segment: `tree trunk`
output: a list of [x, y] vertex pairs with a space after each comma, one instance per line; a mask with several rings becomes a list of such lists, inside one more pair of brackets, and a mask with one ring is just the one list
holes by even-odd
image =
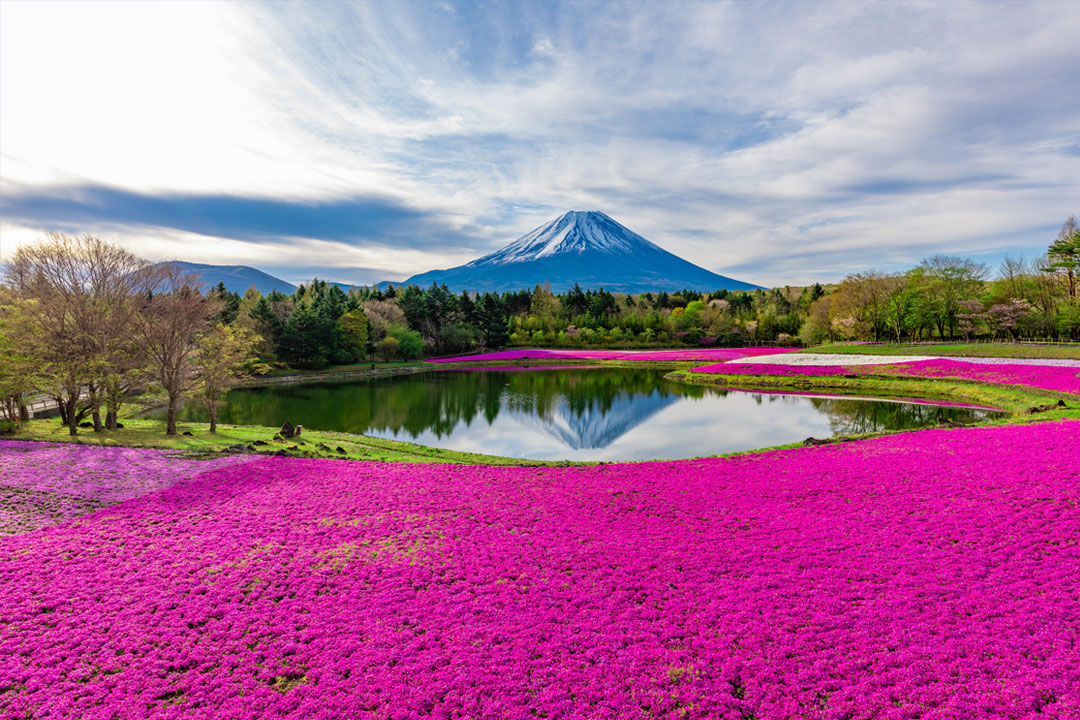
[[177, 435], [176, 421], [176, 417], [178, 401], [178, 396], [172, 395], [170, 394], [168, 403], [167, 414], [167, 424], [166, 435]]
[[30, 416], [28, 408], [22, 395], [20, 395], [18, 399], [18, 406], [19, 418], [20, 422], [24, 422], [29, 420]]
[[69, 436], [76, 436], [78, 431], [78, 413], [77, 411], [78, 397], [77, 393], [68, 398], [66, 402], [66, 421], [69, 431]]
[[50, 396], [56, 402], [59, 413], [61, 424], [65, 426], [68, 424], [68, 419], [65, 401], [61, 396]]
[[92, 412], [93, 429], [95, 433], [99, 433], [103, 432], [104, 428], [102, 421], [99, 407], [95, 405]]
[[108, 430], [117, 430], [118, 414], [123, 395], [119, 380], [113, 379], [108, 385], [105, 398], [106, 410], [106, 418], [105, 423]]
[[216, 403], [211, 402], [209, 409], [210, 425], [209, 432], [216, 435], [217, 423], [217, 410]]

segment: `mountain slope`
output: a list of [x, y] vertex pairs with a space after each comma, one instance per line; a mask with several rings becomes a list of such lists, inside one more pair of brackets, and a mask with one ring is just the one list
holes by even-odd
[[173, 261], [170, 263], [179, 266], [185, 270], [199, 276], [207, 290], [222, 282], [228, 290], [243, 295], [249, 287], [253, 286], [264, 295], [275, 289], [286, 294], [291, 294], [297, 286], [249, 266], [235, 265], [229, 266], [204, 264], [181, 261]]
[[426, 286], [432, 283], [447, 284], [451, 290], [490, 291], [518, 290], [549, 282], [556, 292], [568, 291], [576, 282], [584, 288], [604, 288], [609, 291], [632, 293], [681, 290], [685, 288], [703, 291], [722, 289], [749, 290], [757, 286], [720, 275], [682, 259], [628, 229], [600, 211], [571, 211], [526, 234], [498, 251], [458, 267], [427, 272], [411, 277], [402, 284]]

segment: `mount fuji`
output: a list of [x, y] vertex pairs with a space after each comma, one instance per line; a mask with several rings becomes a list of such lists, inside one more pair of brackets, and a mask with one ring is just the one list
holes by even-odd
[[406, 280], [402, 285], [446, 284], [452, 291], [513, 291], [549, 282], [554, 292], [564, 292], [577, 283], [584, 289], [601, 287], [612, 292], [637, 293], [690, 289], [700, 291], [727, 290], [754, 290], [758, 286], [717, 274], [674, 255], [598, 211], [571, 211], [529, 232], [500, 250], [458, 267], [421, 273]]

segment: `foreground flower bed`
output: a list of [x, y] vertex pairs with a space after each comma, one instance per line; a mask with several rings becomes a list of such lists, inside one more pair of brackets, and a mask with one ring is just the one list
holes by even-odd
[[529, 360], [619, 360], [644, 361], [687, 361], [714, 362], [743, 359], [743, 358], [794, 352], [798, 348], [714, 348], [712, 349], [697, 349], [650, 351], [645, 352], [631, 351], [532, 349], [518, 349], [447, 358], [432, 359], [427, 361], [433, 363], [489, 362]]
[[795, 377], [799, 376], [814, 377], [854, 375], [868, 375], [933, 378], [950, 378], [996, 384], [1010, 384], [1080, 395], [1080, 367], [1021, 364], [986, 364], [940, 359], [929, 360], [881, 365], [794, 365], [757, 363], [751, 364], [723, 363], [694, 367], [691, 372], [711, 374], [776, 376]]
[[397, 465], [272, 457], [226, 467], [67, 525], [0, 539], [0, 707], [11, 717], [353, 718], [979, 718], [1076, 717], [1080, 712], [1080, 442], [1080, 422], [1063, 421], [1034, 425], [923, 431], [865, 441], [721, 459], [561, 468]]
[[237, 457], [224, 457], [206, 461], [177, 458], [165, 451], [119, 447], [94, 447], [74, 444], [17, 442], [0, 440], [0, 535], [14, 534], [64, 522], [111, 505], [177, 484], [198, 474], [237, 462]]

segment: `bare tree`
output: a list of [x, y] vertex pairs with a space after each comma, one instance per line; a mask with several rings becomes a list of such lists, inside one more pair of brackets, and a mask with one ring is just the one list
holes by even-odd
[[18, 248], [6, 271], [7, 282], [18, 295], [28, 300], [33, 322], [40, 335], [43, 366], [47, 367], [42, 388], [57, 399], [61, 413], [71, 435], [77, 434], [78, 422], [88, 414], [93, 415], [96, 430], [102, 429], [99, 412], [102, 382], [109, 369], [109, 348], [120, 338], [131, 337], [131, 327], [128, 312], [144, 275], [145, 262], [125, 249], [92, 235], [71, 236], [53, 232], [45, 240]]
[[193, 362], [199, 335], [209, 327], [211, 317], [217, 312], [217, 305], [201, 295], [198, 288], [198, 276], [185, 272], [177, 263], [162, 263], [144, 272], [146, 292], [135, 315], [140, 342], [149, 359], [155, 375], [168, 396], [166, 435], [177, 435], [176, 416], [184, 398], [197, 384], [196, 366]]

